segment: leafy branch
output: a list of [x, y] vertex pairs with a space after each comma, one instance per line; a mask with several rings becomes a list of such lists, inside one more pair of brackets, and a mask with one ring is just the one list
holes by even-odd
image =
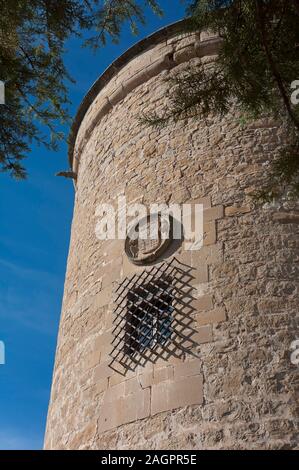
[[[9, 173], [20, 180], [26, 177], [26, 171], [22, 162], [28, 154], [32, 143], [36, 142], [52, 150], [57, 150], [59, 140], [64, 139], [64, 135], [60, 132], [59, 127], [70, 120], [68, 109], [70, 102], [68, 96], [68, 84], [74, 81], [64, 65], [65, 43], [72, 35], [81, 38], [83, 46], [89, 46], [95, 49], [106, 44], [109, 38], [115, 43], [119, 38], [123, 25], [128, 22], [135, 32], [139, 23], [145, 23], [144, 7], [149, 6], [157, 15], [161, 13], [157, 0], [143, 0], [143, 8], [137, 0], [30, 0], [0, 0], [0, 79], [5, 82], [6, 104], [0, 106], [0, 171]], [[82, 38], [90, 31], [94, 35], [86, 41]]]
[[267, 185], [259, 191], [261, 198], [281, 196], [286, 190], [294, 197], [299, 197], [299, 106], [291, 103], [291, 82], [299, 78], [299, 57], [298, 53], [299, 39], [299, 0], [193, 0], [189, 11], [191, 15], [189, 30], [209, 30], [217, 34], [221, 39], [219, 54], [213, 64], [200, 63], [176, 75], [171, 72], [167, 80], [169, 98], [166, 110], [161, 113], [153, 112], [139, 117], [142, 123], [153, 126], [166, 126], [169, 122], [192, 117], [200, 120], [212, 113], [222, 115], [226, 114], [234, 102], [247, 120], [269, 115], [283, 123], [288, 133], [289, 143], [282, 150], [277, 159], [273, 158], [269, 170]]

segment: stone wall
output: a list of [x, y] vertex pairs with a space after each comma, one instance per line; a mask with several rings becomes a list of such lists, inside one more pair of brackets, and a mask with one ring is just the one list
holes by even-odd
[[[241, 127], [236, 110], [225, 117], [211, 116], [204, 121], [187, 120], [157, 130], [141, 125], [138, 117], [144, 112], [162, 109], [166, 102], [165, 76], [182, 70], [189, 63], [214, 60], [219, 40], [206, 34], [172, 35], [160, 41], [153, 35], [153, 46], [131, 58], [98, 93], [83, 117], [74, 145], [74, 170], [78, 172], [74, 213], [62, 311], [45, 443], [46, 449], [144, 449], [297, 448], [298, 441], [298, 367], [290, 363], [290, 345], [298, 333], [298, 213], [279, 206], [254, 206], [251, 194], [263, 181], [267, 162], [275, 156], [286, 138], [281, 127], [267, 118]], [[178, 356], [159, 357], [122, 375], [109, 367], [115, 289], [122, 280], [150, 268], [136, 267], [127, 259], [122, 240], [100, 241], [95, 236], [96, 210], [98, 203], [109, 202], [115, 204], [119, 195], [125, 195], [128, 202], [202, 203], [204, 207], [204, 246], [198, 251], [186, 251], [183, 243], [174, 254], [166, 254], [159, 262], [169, 261], [174, 255], [195, 273], [190, 283], [192, 291], [192, 324], [196, 332], [196, 345]]]

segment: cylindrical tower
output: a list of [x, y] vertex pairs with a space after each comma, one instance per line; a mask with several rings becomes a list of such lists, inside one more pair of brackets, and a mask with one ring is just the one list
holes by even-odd
[[[254, 205], [251, 195], [263, 182], [266, 162], [277, 153], [285, 138], [283, 129], [267, 118], [241, 126], [234, 108], [223, 118], [213, 114], [206, 120], [186, 120], [158, 129], [148, 127], [139, 121], [142, 114], [161, 109], [166, 105], [167, 76], [181, 71], [191, 63], [214, 61], [219, 43], [217, 38], [207, 33], [182, 34], [182, 23], [177, 23], [158, 32], [138, 43], [112, 64], [91, 88], [81, 104], [73, 126], [70, 142], [70, 159], [73, 170], [77, 174], [75, 204], [63, 304], [45, 441], [45, 449], [129, 449], [296, 448], [298, 408], [296, 397], [298, 367], [290, 361], [290, 347], [296, 336], [298, 321], [297, 277], [295, 262], [297, 255], [295, 229], [299, 216], [283, 207]], [[135, 246], [121, 239], [100, 240], [97, 233], [98, 205], [110, 203], [114, 206], [125, 197], [127, 205], [141, 203], [148, 207], [154, 203], [199, 204], [203, 206], [203, 246], [196, 250], [186, 250], [185, 241], [172, 241], [166, 248], [162, 242]]]

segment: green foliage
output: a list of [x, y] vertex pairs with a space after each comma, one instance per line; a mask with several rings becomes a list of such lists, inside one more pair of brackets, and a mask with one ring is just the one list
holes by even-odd
[[191, 16], [188, 26], [190, 30], [209, 30], [219, 35], [222, 40], [218, 57], [213, 66], [200, 65], [189, 68], [178, 76], [169, 78], [169, 103], [164, 113], [143, 116], [141, 121], [156, 126], [162, 126], [172, 120], [176, 121], [190, 117], [203, 118], [213, 112], [223, 115], [230, 109], [232, 102], [236, 103], [244, 117], [257, 118], [269, 113], [284, 122], [293, 138], [291, 146], [283, 150], [277, 162], [273, 160], [273, 166], [269, 175], [269, 183], [262, 193], [279, 195], [285, 188], [286, 183], [290, 186], [294, 195], [299, 196], [298, 182], [299, 176], [298, 154], [299, 134], [299, 105], [291, 104], [291, 82], [299, 78], [299, 0], [197, 0], [192, 2], [189, 12]]
[[[27, 173], [21, 162], [28, 153], [33, 141], [56, 151], [59, 141], [65, 137], [59, 130], [60, 125], [69, 122], [68, 108], [69, 102], [67, 85], [72, 79], [65, 67], [63, 60], [66, 40], [73, 35], [81, 36], [89, 30], [93, 35], [83, 44], [95, 48], [106, 44], [108, 37], [114, 42], [118, 40], [122, 25], [126, 22], [130, 23], [132, 31], [137, 32], [137, 24], [144, 21], [143, 9], [137, 1], [130, 0], [0, 0], [0, 80], [5, 82], [6, 105], [0, 105], [0, 171], [7, 171], [16, 178], [25, 178]], [[143, 6], [149, 6], [158, 14], [162, 14], [156, 0], [143, 0]]]
[[272, 163], [268, 177], [268, 183], [254, 194], [254, 199], [258, 201], [267, 202], [271, 202], [280, 198], [282, 194], [287, 193], [288, 199], [298, 199], [299, 195], [299, 142], [298, 140], [287, 146], [281, 151], [279, 157]]

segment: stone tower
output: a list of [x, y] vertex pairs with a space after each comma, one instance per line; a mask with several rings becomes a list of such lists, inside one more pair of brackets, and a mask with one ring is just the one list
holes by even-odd
[[[189, 119], [156, 130], [140, 123], [142, 113], [164, 108], [167, 87], [164, 78], [200, 61], [209, 63], [215, 59], [219, 40], [208, 33], [182, 34], [182, 22], [166, 28], [141, 41], [116, 60], [95, 83], [82, 102], [72, 128], [69, 156], [73, 171], [77, 174], [75, 204], [63, 304], [45, 441], [45, 449], [141, 449], [296, 448], [298, 366], [291, 363], [290, 348], [296, 337], [298, 322], [298, 279], [295, 262], [297, 256], [295, 228], [299, 218], [294, 212], [278, 206], [254, 206], [251, 194], [263, 182], [266, 162], [278, 151], [285, 138], [283, 129], [267, 118], [241, 127], [235, 109], [223, 118], [213, 115], [204, 121]], [[128, 203], [202, 204], [203, 208], [203, 246], [198, 250], [186, 250], [183, 243], [172, 242], [162, 254], [154, 250], [150, 262], [132, 262], [123, 240], [101, 240], [96, 236], [97, 208], [100, 203], [116, 204], [121, 195]], [[160, 308], [168, 319], [162, 328], [155, 326], [156, 343], [141, 341], [136, 337], [137, 321], [132, 304], [139, 314], [151, 302], [148, 315]], [[117, 344], [122, 344], [115, 356], [112, 351]]]

